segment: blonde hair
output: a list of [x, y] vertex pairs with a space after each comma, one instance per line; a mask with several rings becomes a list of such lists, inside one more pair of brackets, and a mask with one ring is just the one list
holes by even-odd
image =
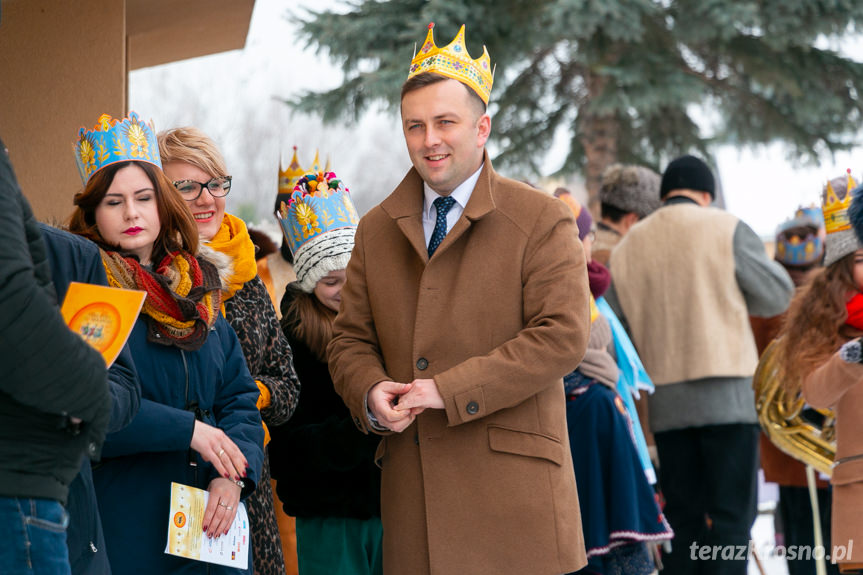
[[184, 162], [192, 165], [200, 169], [212, 177], [218, 177], [228, 175], [224, 158], [213, 140], [199, 129], [192, 127], [181, 127], [160, 132], [157, 135], [160, 156], [163, 164], [174, 162]]

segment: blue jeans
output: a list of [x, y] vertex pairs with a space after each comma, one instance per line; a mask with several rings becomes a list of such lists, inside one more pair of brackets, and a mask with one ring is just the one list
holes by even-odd
[[5, 575], [71, 575], [66, 542], [66, 529], [69, 521], [69, 517], [63, 506], [55, 500], [6, 497], [0, 497], [0, 559], [0, 571]]

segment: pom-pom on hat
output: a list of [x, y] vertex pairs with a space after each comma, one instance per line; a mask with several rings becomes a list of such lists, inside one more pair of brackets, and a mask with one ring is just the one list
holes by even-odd
[[589, 211], [579, 202], [575, 198], [566, 188], [559, 187], [554, 191], [554, 196], [563, 201], [571, 210], [575, 218], [578, 229], [578, 236], [580, 240], [584, 240], [591, 230], [593, 219]]
[[602, 204], [606, 204], [624, 212], [637, 214], [639, 218], [644, 218], [660, 206], [659, 192], [661, 179], [657, 173], [645, 167], [632, 165], [613, 164], [604, 171], [599, 192], [599, 199]]
[[298, 180], [290, 197], [285, 201], [280, 201], [276, 214], [294, 258], [294, 269], [300, 289], [310, 294], [318, 281], [330, 272], [346, 268], [354, 245], [354, 236], [359, 219], [348, 190], [334, 172], [322, 172], [306, 174]]
[[715, 179], [709, 166], [704, 161], [694, 156], [686, 155], [676, 159], [669, 163], [662, 177], [660, 189], [660, 198], [664, 198], [671, 191], [684, 189], [707, 192], [711, 195], [711, 198], [715, 198]]
[[852, 192], [857, 186], [848, 169], [848, 174], [828, 181], [824, 188], [822, 196], [822, 207], [826, 232], [824, 266], [829, 266], [861, 247], [849, 218], [849, 208], [852, 202]]

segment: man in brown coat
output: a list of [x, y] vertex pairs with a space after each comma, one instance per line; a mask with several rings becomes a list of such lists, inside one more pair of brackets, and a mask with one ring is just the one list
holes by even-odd
[[[585, 260], [572, 217], [563, 202], [495, 173], [483, 148], [491, 128], [485, 109], [492, 79], [478, 84], [457, 71], [471, 65], [476, 75], [488, 70], [488, 56], [472, 61], [463, 46], [463, 27], [455, 41], [444, 49], [435, 48], [431, 33], [414, 63], [426, 56], [437, 59], [416, 67], [402, 89], [401, 119], [413, 167], [394, 192], [360, 220], [329, 357], [334, 383], [361, 429], [385, 434], [376, 457], [382, 468], [382, 516], [384, 528], [384, 571], [388, 574], [559, 574], [575, 571], [586, 563], [576, 488], [566, 430], [562, 377], [577, 366], [585, 352], [589, 328], [588, 289]], [[446, 66], [444, 61], [461, 57], [464, 67]]]

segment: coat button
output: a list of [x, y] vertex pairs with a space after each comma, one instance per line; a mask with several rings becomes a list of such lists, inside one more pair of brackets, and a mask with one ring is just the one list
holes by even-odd
[[467, 404], [466, 409], [467, 413], [471, 415], [475, 415], [479, 410], [479, 405], [474, 401], [472, 401]]
[[428, 363], [427, 359], [421, 357], [421, 358], [418, 359], [416, 363], [416, 367], [420, 370], [424, 370], [428, 367]]
[[97, 452], [97, 447], [95, 443], [91, 442], [90, 442], [88, 446], [88, 451], [91, 456], [95, 456]]

